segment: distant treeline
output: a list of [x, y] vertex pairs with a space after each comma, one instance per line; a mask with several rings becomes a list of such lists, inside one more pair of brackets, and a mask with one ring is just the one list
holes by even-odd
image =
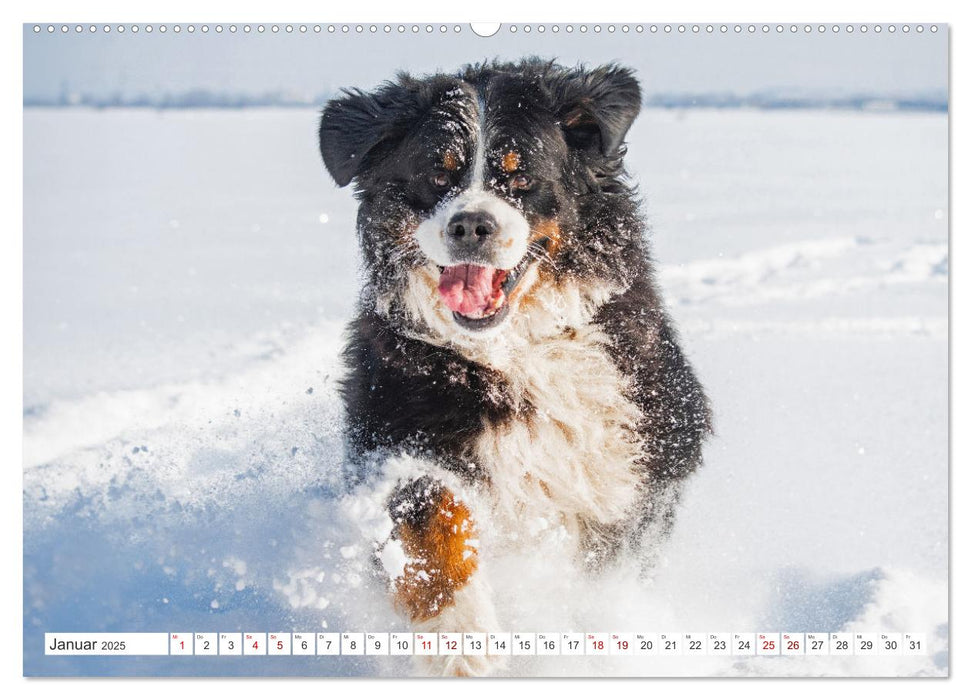
[[720, 109], [741, 108], [767, 110], [784, 109], [831, 109], [881, 111], [915, 111], [948, 112], [948, 98], [946, 94], [939, 95], [935, 94], [902, 96], [874, 95], [865, 94], [834, 96], [806, 95], [788, 95], [780, 93], [760, 93], [745, 95], [730, 93], [710, 94], [656, 94], [648, 96], [644, 102], [644, 106], [675, 109], [694, 108], [707, 108]]
[[[675, 93], [661, 93], [647, 96], [644, 101], [644, 107], [675, 109], [753, 109], [766, 110], [797, 109], [839, 109], [843, 110], [948, 112], [948, 94], [935, 92], [918, 95], [889, 95], [863, 94], [834, 96], [777, 92], [761, 92], [752, 94], [718, 93], [697, 94]], [[263, 107], [296, 108], [321, 107], [332, 95], [326, 94], [312, 95], [277, 92], [257, 94], [234, 94], [198, 89], [180, 93], [150, 94], [119, 94], [99, 95], [66, 91], [56, 97], [24, 97], [24, 107], [56, 107], [187, 109], [237, 109]]]

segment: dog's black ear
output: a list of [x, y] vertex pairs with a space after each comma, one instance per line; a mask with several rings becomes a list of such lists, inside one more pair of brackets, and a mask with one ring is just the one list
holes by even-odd
[[326, 168], [338, 185], [344, 187], [360, 174], [370, 154], [374, 153], [380, 145], [392, 136], [403, 106], [400, 101], [401, 86], [389, 83], [381, 87], [377, 92], [370, 94], [358, 90], [346, 91], [342, 97], [329, 101], [322, 113], [319, 131], [319, 148]]
[[624, 138], [641, 108], [641, 94], [638, 82], [630, 69], [611, 64], [591, 70], [577, 68], [555, 77], [551, 86], [558, 118], [569, 145], [582, 150], [598, 150], [603, 156], [610, 157], [622, 156]]

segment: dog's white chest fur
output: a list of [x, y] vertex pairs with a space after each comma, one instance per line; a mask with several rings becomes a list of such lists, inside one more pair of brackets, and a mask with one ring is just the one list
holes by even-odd
[[642, 448], [636, 429], [640, 411], [624, 396], [625, 383], [607, 354], [603, 332], [590, 325], [513, 348], [496, 368], [503, 374], [513, 396], [519, 398], [524, 410], [510, 421], [488, 426], [474, 448], [480, 466], [489, 477], [497, 516], [520, 520], [531, 517], [555, 518], [573, 530], [578, 518], [606, 523], [617, 521], [627, 514], [637, 495], [638, 481], [633, 468]]

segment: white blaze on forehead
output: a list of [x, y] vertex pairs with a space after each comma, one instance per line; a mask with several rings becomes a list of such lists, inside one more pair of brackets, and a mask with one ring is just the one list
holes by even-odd
[[476, 135], [476, 143], [473, 161], [471, 185], [471, 189], [481, 189], [484, 181], [486, 161], [486, 146], [488, 140], [486, 130], [486, 106], [484, 100], [480, 94], [477, 100], [477, 115], [475, 135]]

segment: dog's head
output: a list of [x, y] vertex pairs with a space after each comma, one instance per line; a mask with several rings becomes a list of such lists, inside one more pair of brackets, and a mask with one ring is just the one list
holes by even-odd
[[546, 62], [529, 60], [516, 64], [487, 64], [468, 67], [458, 75], [439, 75], [418, 79], [403, 75], [372, 92], [350, 91], [326, 105], [320, 125], [320, 150], [327, 169], [340, 187], [354, 182], [360, 205], [358, 223], [372, 301], [380, 312], [399, 323], [416, 326], [446, 342], [451, 337], [484, 336], [524, 310], [532, 289], [579, 280], [616, 280], [625, 261], [617, 259], [617, 223], [634, 225], [636, 204], [623, 182], [624, 138], [640, 107], [640, 89], [630, 70], [615, 66], [568, 69]]

